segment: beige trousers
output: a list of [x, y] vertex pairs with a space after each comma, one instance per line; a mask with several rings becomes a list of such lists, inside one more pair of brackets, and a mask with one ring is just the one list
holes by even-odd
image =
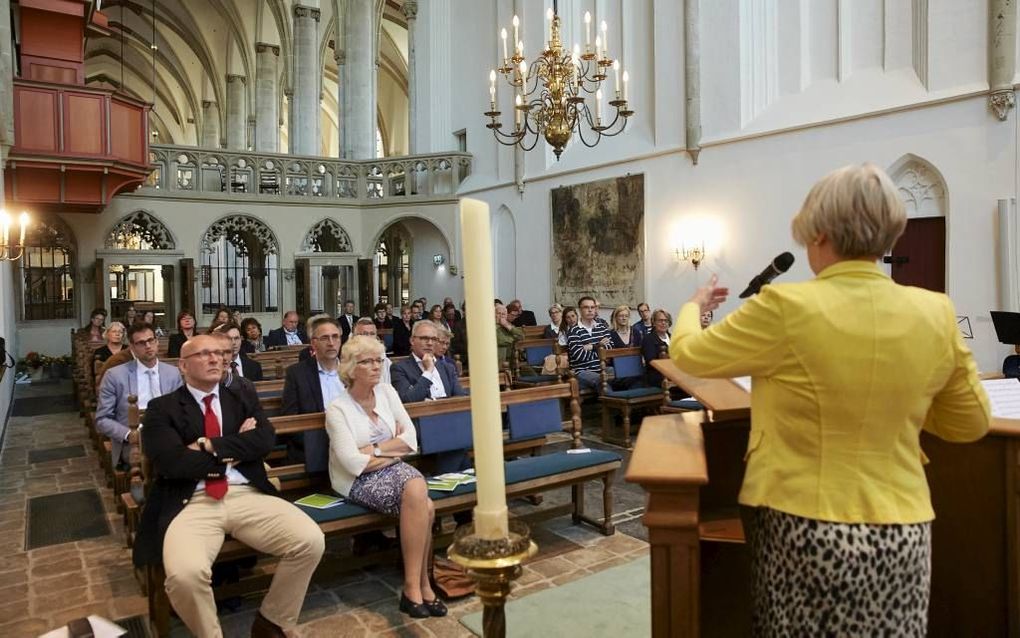
[[213, 564], [227, 534], [260, 552], [280, 557], [280, 562], [260, 610], [266, 619], [284, 628], [290, 628], [296, 624], [310, 579], [324, 551], [324, 537], [317, 524], [295, 506], [282, 499], [262, 493], [248, 485], [231, 485], [223, 500], [215, 500], [200, 491], [170, 523], [164, 540], [163, 559], [166, 576], [165, 585], [170, 602], [190, 631], [200, 638], [218, 638], [222, 635], [210, 582]]

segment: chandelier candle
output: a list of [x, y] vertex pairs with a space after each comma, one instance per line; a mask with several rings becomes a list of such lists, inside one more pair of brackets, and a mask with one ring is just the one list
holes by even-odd
[[490, 219], [488, 204], [478, 200], [466, 198], [460, 201], [462, 237], [466, 240], [463, 244], [465, 297], [468, 334], [472, 335], [469, 344], [469, 359], [472, 365], [472, 384], [470, 397], [478, 498], [474, 514], [475, 533], [488, 541], [508, 537], [508, 513], [505, 494], [502, 424], [501, 420], [497, 354], [495, 332], [492, 328], [491, 307], [494, 296]]

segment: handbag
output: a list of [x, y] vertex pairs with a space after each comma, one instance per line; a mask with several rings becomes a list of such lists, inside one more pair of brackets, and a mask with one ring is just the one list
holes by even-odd
[[432, 579], [434, 588], [443, 598], [448, 600], [461, 598], [475, 593], [475, 582], [469, 578], [464, 567], [446, 558], [436, 556], [432, 563]]

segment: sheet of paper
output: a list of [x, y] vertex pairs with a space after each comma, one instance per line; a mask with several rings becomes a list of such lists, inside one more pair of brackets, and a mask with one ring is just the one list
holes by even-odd
[[732, 381], [749, 393], [752, 391], [751, 376], [744, 376], [742, 377], [736, 377], [732, 379]]
[[[116, 638], [128, 634], [127, 630], [104, 618], [96, 615], [89, 615], [88, 619], [94, 633], [95, 638]], [[69, 633], [66, 625], [43, 634], [39, 638], [66, 638]]]
[[992, 415], [999, 418], [1020, 419], [1020, 382], [1016, 379], [993, 379], [981, 381], [990, 399]]

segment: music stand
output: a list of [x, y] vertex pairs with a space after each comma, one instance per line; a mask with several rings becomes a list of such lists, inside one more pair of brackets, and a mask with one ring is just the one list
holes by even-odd
[[991, 316], [997, 337], [1001, 343], [1011, 345], [1020, 345], [1020, 313], [1015, 312], [997, 311], [990, 311]]

